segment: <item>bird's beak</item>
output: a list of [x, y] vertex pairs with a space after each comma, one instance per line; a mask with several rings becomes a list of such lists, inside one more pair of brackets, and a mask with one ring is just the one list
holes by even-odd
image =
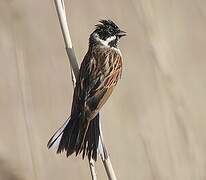
[[120, 38], [124, 36], [126, 36], [126, 32], [121, 30], [118, 32], [118, 37]]

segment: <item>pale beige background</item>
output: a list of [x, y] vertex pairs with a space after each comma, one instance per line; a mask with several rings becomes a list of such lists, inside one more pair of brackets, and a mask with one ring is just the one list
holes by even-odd
[[[206, 38], [206, 0], [200, 0], [106, 0], [102, 1], [92, 0], [66, 0], [66, 6], [72, 38], [79, 61], [82, 59], [87, 49], [89, 33], [93, 30], [94, 25], [99, 19], [110, 18], [116, 21], [129, 35], [121, 41], [120, 45], [124, 59], [124, 70], [122, 79], [109, 102], [105, 106], [101, 114], [105, 141], [109, 149], [115, 171], [119, 180], [206, 180]], [[72, 94], [72, 86], [67, 58], [60, 29], [56, 15], [53, 0], [0, 0], [0, 180], [90, 180], [90, 174], [87, 162], [73, 156], [68, 159], [63, 155], [57, 155], [52, 151], [48, 151], [46, 147], [47, 142], [51, 135], [63, 122], [69, 116]], [[100, 160], [97, 164], [98, 179], [107, 179]]]

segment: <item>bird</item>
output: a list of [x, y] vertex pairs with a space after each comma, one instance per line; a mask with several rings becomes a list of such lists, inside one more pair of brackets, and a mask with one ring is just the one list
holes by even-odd
[[99, 112], [112, 93], [118, 81], [121, 77], [122, 71], [122, 62], [123, 60], [121, 52], [118, 46], [121, 37], [126, 36], [126, 32], [122, 30], [111, 20], [105, 19], [107, 20], [100, 20], [95, 26], [94, 31], [90, 34], [88, 50], [81, 64], [79, 73], [75, 85], [72, 104], [70, 117], [66, 121], [56, 132], [49, 141], [47, 145], [48, 148], [55, 147], [57, 148], [57, 153], [66, 152], [67, 157], [74, 153], [77, 155], [82, 154], [82, 159], [87, 155], [90, 161], [92, 159], [97, 161], [98, 152], [104, 160], [107, 158], [107, 152], [102, 140]]

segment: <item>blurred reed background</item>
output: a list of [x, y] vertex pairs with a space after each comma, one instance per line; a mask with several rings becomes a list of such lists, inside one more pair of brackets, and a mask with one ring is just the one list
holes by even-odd
[[[101, 115], [104, 137], [109, 150], [114, 168], [119, 180], [202, 180], [206, 179], [206, 42], [206, 0], [147, 0], [111, 0], [100, 1], [92, 0], [65, 0], [72, 40], [80, 63], [87, 50], [89, 34], [99, 19], [109, 18], [115, 21], [127, 32], [128, 36], [121, 41], [120, 46], [124, 59], [124, 70], [122, 79], [114, 93], [103, 109]], [[51, 180], [62, 179], [66, 180], [91, 179], [87, 160], [83, 161], [79, 158], [72, 157], [68, 159], [63, 155], [57, 155], [52, 151], [48, 151], [46, 145], [48, 140], [53, 133], [65, 120], [69, 116], [73, 90], [68, 62], [53, 0], [0, 0], [0, 128], [0, 180]], [[96, 168], [99, 179], [107, 179], [100, 160]]]

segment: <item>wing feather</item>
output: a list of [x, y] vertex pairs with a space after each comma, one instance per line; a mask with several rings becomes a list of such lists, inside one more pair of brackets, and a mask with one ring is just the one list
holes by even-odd
[[72, 111], [83, 109], [85, 113], [87, 119], [93, 119], [110, 96], [120, 77], [122, 72], [122, 59], [121, 54], [119, 54], [115, 51], [110, 51], [106, 51], [100, 52], [97, 54], [92, 55], [92, 52], [88, 52], [83, 61], [81, 66], [79, 75], [75, 89], [73, 101], [73, 106]]

